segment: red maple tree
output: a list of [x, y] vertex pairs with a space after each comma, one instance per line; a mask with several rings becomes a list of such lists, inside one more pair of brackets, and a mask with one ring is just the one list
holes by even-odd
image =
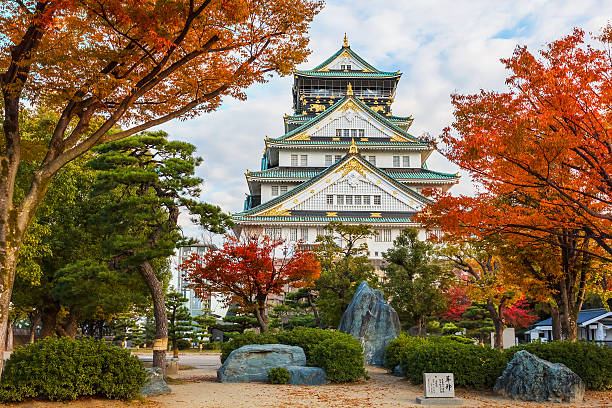
[[447, 304], [447, 309], [445, 313], [440, 316], [444, 319], [447, 319], [453, 321], [460, 321], [467, 308], [472, 304], [464, 285], [459, 285], [449, 288], [445, 293]]
[[519, 328], [527, 328], [538, 317], [530, 313], [528, 301], [524, 298], [523, 298], [513, 304], [504, 310], [504, 323], [510, 327]]
[[223, 296], [227, 305], [237, 303], [245, 310], [253, 312], [258, 321], [262, 332], [267, 331], [269, 326], [266, 310], [270, 295], [282, 295], [290, 289], [305, 286], [319, 277], [321, 270], [321, 266], [314, 253], [308, 250], [287, 246], [283, 239], [273, 239], [267, 236], [259, 237], [254, 236], [241, 240], [235, 237], [227, 236], [222, 249], [210, 251], [202, 256], [194, 255], [180, 266], [190, 286], [200, 298], [206, 298], [212, 293]]

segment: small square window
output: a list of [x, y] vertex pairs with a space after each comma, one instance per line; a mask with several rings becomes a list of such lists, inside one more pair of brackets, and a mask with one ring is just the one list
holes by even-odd
[[361, 196], [359, 195], [355, 195], [354, 198], [354, 204], [357, 205], [361, 205]]
[[308, 165], [307, 162], [307, 155], [301, 155], [300, 158], [300, 166], [305, 167]]
[[393, 167], [400, 167], [400, 156], [393, 156]]
[[345, 197], [345, 201], [346, 205], [352, 205], [353, 203], [353, 196], [351, 195], [346, 195]]
[[373, 201], [374, 205], [381, 205], [381, 196], [379, 195], [374, 195], [373, 197]]
[[410, 157], [408, 156], [403, 156], [402, 158], [403, 162], [402, 163], [403, 167], [407, 168], [410, 167]]
[[289, 231], [289, 240], [292, 241], [297, 241], [297, 228], [290, 228]]
[[278, 196], [279, 194], [279, 186], [272, 186], [271, 189], [271, 195], [274, 196]]
[[309, 241], [308, 240], [308, 228], [301, 228], [300, 231], [300, 239], [305, 242]]
[[376, 232], [375, 238], [375, 242], [382, 242], [382, 230], [378, 230], [374, 231]]
[[344, 205], [344, 196], [342, 195], [337, 195], [336, 197], [336, 201], [337, 205]]
[[363, 204], [366, 205], [370, 205], [371, 199], [370, 201], [370, 196], [368, 195], [364, 195], [363, 198]]
[[298, 166], [298, 155], [296, 154], [292, 154], [291, 157], [291, 166], [296, 167]]
[[327, 205], [333, 205], [333, 195], [327, 195], [326, 197], [326, 201]]
[[325, 166], [331, 166], [332, 164], [333, 156], [331, 155], [325, 155]]
[[364, 137], [365, 135], [364, 129], [360, 129], [358, 130], [359, 136], [360, 137]]
[[341, 137], [342, 135], [342, 129], [336, 129], [336, 137]]
[[287, 192], [288, 188], [287, 186], [280, 186], [280, 194], [285, 194]]
[[386, 229], [382, 231], [384, 232], [383, 237], [384, 242], [391, 242], [391, 231], [390, 229]]
[[376, 156], [368, 156], [368, 160], [371, 164], [376, 165]]
[[358, 134], [357, 129], [351, 129], [351, 137], [356, 138], [358, 137]]
[[350, 138], [350, 129], [343, 129], [343, 136], [348, 138], [349, 136]]
[[335, 155], [335, 162], [337, 162], [341, 160], [342, 156], [340, 155]]

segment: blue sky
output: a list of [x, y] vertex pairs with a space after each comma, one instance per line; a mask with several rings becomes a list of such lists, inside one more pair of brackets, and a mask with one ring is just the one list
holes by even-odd
[[[510, 56], [516, 45], [526, 45], [532, 52], [541, 49], [546, 43], [570, 33], [576, 27], [595, 33], [607, 24], [612, 14], [612, 1], [567, 0], [488, 1], [470, 0], [439, 1], [431, 0], [411, 1], [389, 0], [328, 0], [324, 9], [315, 19], [310, 31], [312, 53], [308, 62], [298, 68], [306, 69], [314, 67], [340, 48], [346, 31], [352, 49], [377, 68], [390, 71], [399, 70], [403, 73], [392, 108], [395, 115], [413, 115], [415, 119], [410, 132], [417, 136], [427, 132], [436, 137], [453, 121], [450, 93], [474, 93], [481, 89], [503, 89], [506, 72], [499, 60]], [[197, 171], [205, 181], [201, 200], [213, 203], [232, 213], [241, 211], [247, 189], [244, 173], [247, 169], [258, 170], [266, 136], [277, 137], [283, 134], [283, 114], [291, 114], [291, 94], [292, 76], [282, 78], [274, 77], [268, 83], [255, 85], [247, 90], [248, 99], [244, 102], [226, 98], [218, 111], [188, 120], [170, 122], [160, 127], [169, 133], [171, 138], [185, 140], [195, 144], [204, 162]], [[437, 153], [427, 161], [429, 169], [454, 172], [459, 170]], [[462, 181], [451, 190], [457, 194], [471, 194], [475, 188], [464, 174]], [[201, 233], [185, 223], [186, 233], [198, 237]]]

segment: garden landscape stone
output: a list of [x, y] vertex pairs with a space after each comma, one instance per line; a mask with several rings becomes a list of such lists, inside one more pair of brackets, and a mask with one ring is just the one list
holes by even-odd
[[140, 391], [141, 396], [146, 397], [172, 393], [171, 390], [167, 384], [164, 379], [163, 373], [161, 369], [157, 367], [153, 368], [144, 368], [147, 372], [147, 378]]
[[566, 366], [560, 363], [552, 363], [542, 359], [522, 349], [516, 353], [502, 374], [496, 381], [494, 391], [503, 396], [526, 401], [581, 402], [584, 396], [585, 386], [581, 378]]
[[299, 366], [305, 366], [306, 362], [306, 355], [301, 347], [278, 344], [265, 344], [261, 345], [251, 344], [239, 348], [231, 352], [231, 353], [217, 372], [219, 382], [268, 382], [268, 371], [272, 368], [278, 367]]
[[400, 334], [400, 322], [396, 311], [383, 298], [381, 291], [370, 288], [364, 280], [359, 286], [351, 302], [341, 318], [338, 330], [342, 332], [347, 333], [360, 340], [363, 347], [365, 364], [382, 366], [384, 362], [384, 350], [388, 343]]
[[399, 364], [395, 366], [393, 371], [393, 375], [399, 377], [404, 377], [404, 373], [402, 369], [400, 364]]
[[323, 385], [327, 383], [327, 377], [325, 372], [322, 368], [316, 367], [294, 366], [288, 366], [284, 367], [289, 371], [290, 375], [290, 379], [288, 383], [294, 385]]

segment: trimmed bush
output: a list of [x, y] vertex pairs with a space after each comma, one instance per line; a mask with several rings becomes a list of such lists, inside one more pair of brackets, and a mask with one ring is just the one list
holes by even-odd
[[391, 371], [393, 371], [396, 366], [400, 364], [400, 359], [402, 351], [407, 347], [417, 346], [427, 342], [426, 338], [409, 336], [406, 332], [401, 332], [397, 337], [389, 342], [385, 350], [385, 359], [384, 363], [385, 367]]
[[417, 345], [410, 345], [404, 348], [400, 355], [401, 365], [403, 371], [413, 384], [421, 384], [423, 379], [423, 372], [450, 372], [454, 373], [455, 386], [469, 388], [491, 388], [506, 367], [507, 361], [504, 355], [498, 351], [487, 346], [483, 347], [478, 345], [464, 344], [454, 341], [428, 341], [423, 344]]
[[326, 372], [328, 379], [333, 382], [351, 382], [367, 377], [364, 365], [363, 350], [358, 340], [347, 334], [333, 331], [314, 328], [298, 327], [292, 330], [275, 333], [258, 334], [253, 332], [233, 335], [231, 340], [222, 345], [222, 352], [221, 361], [224, 362], [232, 351], [248, 344], [283, 344], [300, 347], [304, 350], [308, 365], [323, 368]]
[[146, 373], [141, 362], [128, 351], [91, 338], [77, 340], [64, 337], [60, 338], [47, 338], [25, 347], [17, 347], [6, 363], [0, 383], [0, 402], [17, 402], [29, 398], [36, 398], [54, 401], [65, 401], [74, 400], [80, 397], [100, 396], [105, 398], [129, 400], [139, 395], [140, 390], [146, 379]]
[[357, 381], [363, 378], [367, 379], [367, 374], [364, 367], [363, 349], [360, 343], [350, 335], [343, 333], [333, 332], [336, 336], [329, 338], [314, 346], [311, 352], [311, 358], [307, 365], [319, 367], [325, 370], [329, 381], [338, 383], [351, 382]]
[[555, 342], [543, 343], [536, 342], [513, 347], [504, 351], [507, 361], [510, 361], [516, 352], [520, 350], [525, 350], [545, 360], [555, 363], [562, 363], [579, 375], [584, 382], [587, 389], [604, 391], [612, 389], [612, 348], [607, 346], [601, 346], [593, 342], [583, 341], [579, 341], [574, 343], [567, 341], [553, 341]]
[[286, 368], [282, 367], [276, 367], [269, 370], [268, 377], [271, 384], [287, 384], [290, 379], [290, 373]]

